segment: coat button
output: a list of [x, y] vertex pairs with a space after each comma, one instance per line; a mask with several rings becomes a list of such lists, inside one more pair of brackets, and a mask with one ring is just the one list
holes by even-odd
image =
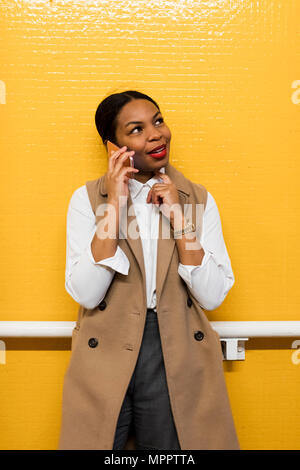
[[88, 342], [89, 347], [94, 348], [98, 345], [98, 340], [95, 338], [90, 338]]
[[98, 309], [103, 310], [106, 308], [106, 301], [104, 300], [102, 300], [98, 306]]
[[189, 296], [187, 299], [187, 303], [188, 307], [191, 307], [193, 303], [191, 298]]
[[199, 330], [198, 332], [197, 330], [194, 334], [194, 338], [198, 341], [201, 341], [204, 337], [204, 336], [203, 332]]

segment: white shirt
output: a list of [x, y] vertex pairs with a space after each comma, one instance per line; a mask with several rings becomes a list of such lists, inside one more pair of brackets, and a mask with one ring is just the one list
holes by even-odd
[[[74, 191], [69, 204], [67, 218], [65, 288], [74, 300], [86, 308], [91, 309], [95, 308], [105, 296], [114, 276], [115, 271], [127, 275], [131, 265], [126, 255], [119, 245], [114, 256], [95, 262], [91, 249], [91, 243], [96, 231], [95, 216], [89, 201], [86, 184]], [[178, 273], [187, 284], [191, 292], [204, 310], [213, 310], [220, 306], [235, 281], [229, 257], [223, 237], [220, 217], [216, 203], [212, 195], [208, 192], [207, 203], [203, 215], [200, 243], [205, 252], [201, 265], [184, 265], [179, 262]], [[157, 243], [159, 224], [159, 208], [150, 203], [146, 203], [148, 193], [153, 184], [162, 181], [159, 177], [155, 176], [143, 184], [135, 179], [129, 179], [129, 189], [139, 229], [143, 249], [146, 278], [147, 302], [147, 308], [156, 308], [156, 279]], [[165, 173], [164, 166], [160, 171]]]

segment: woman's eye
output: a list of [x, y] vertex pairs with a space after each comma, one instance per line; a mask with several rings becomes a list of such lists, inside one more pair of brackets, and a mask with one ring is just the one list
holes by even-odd
[[[131, 133], [136, 129], [141, 129], [141, 126], [135, 126], [137, 127], [133, 128], [131, 132], [129, 133]], [[163, 118], [159, 118], [155, 121], [157, 122], [158, 121], [162, 121], [163, 122], [164, 121]]]

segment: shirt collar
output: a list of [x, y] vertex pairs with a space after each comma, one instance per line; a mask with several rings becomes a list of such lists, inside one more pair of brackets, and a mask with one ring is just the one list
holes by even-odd
[[[150, 189], [155, 183], [162, 182], [164, 181], [158, 176], [156, 175], [151, 178], [145, 183], [144, 184], [135, 179], [131, 178], [129, 179], [128, 184], [131, 196], [132, 199], [137, 198], [140, 193], [140, 192], [143, 188], [148, 186]], [[160, 168], [160, 172], [165, 173], [165, 167]]]

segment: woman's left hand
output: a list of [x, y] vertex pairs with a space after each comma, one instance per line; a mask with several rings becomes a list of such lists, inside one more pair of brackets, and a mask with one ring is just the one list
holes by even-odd
[[[165, 182], [161, 183], [155, 183], [150, 190], [147, 196], [146, 202], [149, 203], [151, 202], [157, 206], [161, 211], [165, 217], [167, 217], [172, 225], [174, 218], [174, 211], [181, 216], [183, 215], [179, 200], [178, 191], [175, 185], [171, 180], [167, 174], [157, 171], [156, 170], [155, 175], [160, 177]], [[171, 213], [171, 206], [173, 210]]]

